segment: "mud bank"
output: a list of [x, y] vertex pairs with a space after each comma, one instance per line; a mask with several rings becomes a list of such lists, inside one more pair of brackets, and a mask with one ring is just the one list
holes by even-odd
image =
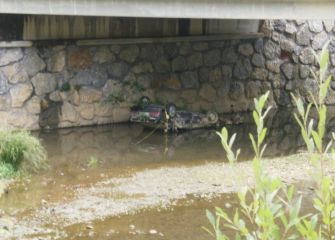
[[[5, 233], [6, 238], [33, 239], [37, 236], [51, 237], [53, 239], [61, 239], [66, 237], [66, 233], [61, 231], [66, 227], [80, 223], [86, 223], [111, 217], [134, 214], [147, 209], [168, 209], [178, 205], [179, 200], [187, 199], [191, 196], [209, 200], [222, 194], [235, 192], [246, 185], [253, 186], [254, 182], [251, 161], [238, 163], [234, 168], [228, 164], [216, 162], [206, 163], [194, 166], [174, 167], [162, 167], [143, 170], [124, 177], [117, 177], [105, 178], [88, 186], [74, 186], [68, 189], [72, 189], [72, 197], [52, 202], [41, 201], [41, 204], [25, 212], [12, 217]], [[310, 194], [309, 187], [311, 183], [310, 174], [313, 168], [309, 162], [307, 154], [298, 154], [287, 157], [264, 160], [264, 166], [269, 175], [283, 179], [288, 184], [297, 183], [305, 185], [306, 193]]]

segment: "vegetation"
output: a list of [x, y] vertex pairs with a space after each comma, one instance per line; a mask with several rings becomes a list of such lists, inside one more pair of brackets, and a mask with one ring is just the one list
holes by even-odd
[[37, 138], [32, 136], [29, 132], [21, 130], [19, 131], [4, 129], [0, 130], [0, 178], [7, 178], [14, 177], [22, 173], [35, 172], [39, 170], [47, 167], [46, 156], [46, 152], [40, 142]]
[[96, 167], [99, 163], [99, 162], [98, 158], [97, 158], [93, 156], [91, 156], [88, 161], [87, 163], [87, 167], [92, 168]]
[[67, 82], [65, 83], [63, 83], [60, 89], [61, 92], [69, 92], [71, 89], [71, 85]]
[[[327, 76], [329, 60], [328, 43], [321, 52], [320, 58], [316, 56], [319, 64], [319, 72], [313, 74], [318, 84], [318, 94], [309, 93], [313, 102], [306, 106], [300, 97], [291, 95], [298, 109], [294, 116], [301, 129], [301, 133], [311, 157], [311, 162], [314, 167], [313, 178], [317, 186], [313, 200], [314, 212], [301, 214], [302, 196], [297, 193], [293, 186], [288, 187], [279, 179], [268, 176], [264, 171], [261, 160], [266, 147], [264, 141], [267, 130], [264, 126], [264, 120], [270, 108], [264, 109], [269, 92], [261, 96], [259, 100], [255, 100], [255, 109], [253, 116], [257, 129], [256, 135], [249, 134], [255, 154], [253, 161], [253, 167], [255, 179], [255, 188], [247, 188], [238, 193], [240, 205], [232, 217], [221, 208], [217, 207], [214, 215], [208, 209], [206, 213], [213, 230], [206, 229], [216, 240], [229, 240], [226, 230], [234, 232], [234, 239], [314, 239], [334, 239], [335, 235], [335, 179], [326, 173], [325, 161], [329, 161], [329, 154], [333, 141], [326, 143], [324, 139], [327, 113], [325, 101], [331, 80], [331, 76]], [[236, 135], [229, 136], [227, 129], [223, 128], [219, 135], [228, 159], [232, 166], [237, 161], [240, 150], [234, 152], [233, 146]], [[311, 119], [310, 112], [312, 108], [316, 108], [317, 119]], [[334, 163], [335, 149], [331, 149]]]

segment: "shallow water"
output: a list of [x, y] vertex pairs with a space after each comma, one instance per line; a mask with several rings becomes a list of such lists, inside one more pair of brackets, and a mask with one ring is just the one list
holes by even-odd
[[[208, 239], [208, 235], [200, 227], [208, 224], [203, 211], [216, 205], [223, 206], [228, 202], [234, 204], [234, 194], [221, 194], [217, 196], [202, 198], [202, 191], [195, 197], [195, 191], [185, 191], [180, 199], [168, 203], [159, 198], [159, 193], [155, 195], [156, 199], [143, 196], [147, 193], [126, 194], [114, 191], [123, 179], [144, 171], [166, 168], [175, 168], [201, 166], [210, 163], [225, 162], [223, 150], [214, 129], [206, 129], [166, 135], [161, 132], [153, 132], [135, 124], [121, 124], [99, 127], [90, 127], [34, 132], [41, 139], [48, 152], [50, 169], [16, 183], [5, 196], [0, 199], [0, 208], [5, 212], [9, 222], [7, 237], [32, 239], [39, 237], [38, 239], [181, 239]], [[269, 133], [267, 141], [269, 145], [266, 156], [270, 157], [293, 154], [302, 148], [303, 144], [299, 136], [299, 131], [288, 112], [283, 112], [268, 118]], [[255, 128], [248, 123], [251, 118], [244, 116], [244, 124], [228, 126], [229, 131], [238, 133], [236, 145], [243, 149], [241, 159], [246, 160], [251, 158], [252, 152], [247, 134]], [[148, 181], [168, 181], [168, 175], [161, 177], [154, 178]], [[178, 183], [174, 183], [173, 187], [178, 188]], [[132, 186], [136, 190], [136, 181]], [[162, 206], [158, 205], [162, 200]], [[114, 207], [115, 211], [110, 210]]]

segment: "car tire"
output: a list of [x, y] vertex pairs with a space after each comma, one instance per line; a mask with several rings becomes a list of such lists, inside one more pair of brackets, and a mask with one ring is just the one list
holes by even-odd
[[209, 112], [208, 111], [207, 116], [209, 122], [214, 124], [218, 122], [219, 118], [218, 114], [215, 112]]
[[139, 101], [140, 105], [146, 105], [150, 103], [151, 102], [150, 98], [146, 96], [142, 96]]
[[176, 115], [176, 113], [177, 109], [175, 104], [171, 103], [169, 103], [166, 107], [166, 111], [170, 118], [174, 118]]

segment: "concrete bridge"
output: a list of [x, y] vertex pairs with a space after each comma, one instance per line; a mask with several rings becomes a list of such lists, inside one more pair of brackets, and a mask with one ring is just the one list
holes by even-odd
[[322, 19], [334, 19], [335, 1], [331, 0], [0, 0], [0, 13], [23, 14], [54, 15], [70, 15], [93, 16], [141, 17], [176, 18], [199, 18], [222, 19]]

